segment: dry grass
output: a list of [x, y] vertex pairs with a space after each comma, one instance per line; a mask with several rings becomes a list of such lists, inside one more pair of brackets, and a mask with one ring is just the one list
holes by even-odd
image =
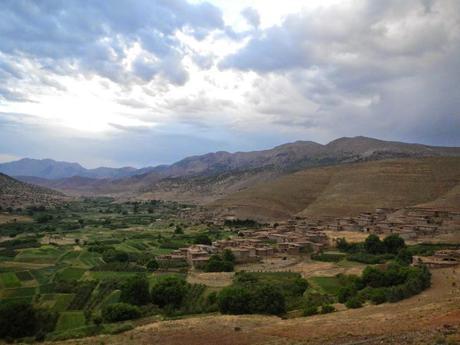
[[188, 282], [194, 284], [203, 284], [210, 287], [221, 288], [232, 284], [233, 276], [234, 276], [234, 272], [212, 272], [208, 273], [193, 271], [188, 274], [187, 279]]
[[4, 213], [0, 213], [0, 224], [10, 223], [19, 222], [31, 222], [33, 221], [32, 217], [27, 216], [23, 215], [13, 215]]

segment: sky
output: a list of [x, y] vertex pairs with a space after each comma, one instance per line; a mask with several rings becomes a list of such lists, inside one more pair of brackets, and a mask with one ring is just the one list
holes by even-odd
[[90, 0], [3, 0], [0, 9], [0, 163], [27, 157], [80, 162], [85, 166], [140, 167], [174, 162], [187, 156], [217, 151], [246, 151], [263, 149], [298, 140], [308, 140], [325, 143], [343, 136], [363, 136], [433, 145], [460, 146], [460, 1], [456, 0], [302, 0], [135, 0], [94, 1]]

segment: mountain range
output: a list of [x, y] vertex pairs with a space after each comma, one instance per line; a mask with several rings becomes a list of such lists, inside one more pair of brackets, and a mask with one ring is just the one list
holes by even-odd
[[[255, 211], [254, 205], [260, 202], [260, 212], [270, 217], [293, 215], [302, 212], [314, 204], [296, 202], [296, 208], [290, 208], [288, 199], [296, 200], [296, 191], [303, 191], [311, 197], [316, 194], [308, 188], [317, 189], [318, 197], [337, 180], [345, 179], [345, 172], [350, 171], [357, 176], [357, 186], [359, 186], [359, 176], [366, 176], [366, 168], [353, 172], [357, 163], [371, 167], [377, 172], [381, 169], [386, 169], [386, 165], [371, 165], [376, 161], [408, 161], [401, 169], [410, 171], [412, 161], [427, 162], [426, 158], [431, 157], [439, 158], [440, 167], [444, 164], [460, 169], [455, 163], [460, 155], [460, 147], [441, 147], [386, 141], [364, 137], [344, 137], [324, 145], [309, 141], [299, 141], [278, 146], [269, 150], [229, 153], [224, 151], [188, 157], [173, 164], [140, 169], [130, 168], [108, 168], [86, 169], [76, 163], [57, 162], [49, 160], [39, 160], [25, 159], [15, 162], [0, 164], [0, 172], [13, 176], [22, 181], [60, 191], [70, 195], [84, 195], [89, 196], [102, 195], [125, 199], [158, 199], [171, 200], [209, 205], [214, 208], [238, 210], [242, 215], [244, 206]], [[278, 200], [274, 204], [264, 203], [266, 199], [275, 199], [276, 188], [294, 188], [291, 193]], [[434, 169], [429, 163], [423, 163], [428, 175], [420, 174], [429, 182]], [[416, 202], [429, 202], [442, 195], [432, 192], [433, 198], [419, 198]], [[439, 190], [445, 193], [458, 182]], [[284, 181], [294, 181], [291, 187], [286, 187]], [[307, 178], [299, 179], [297, 174], [306, 173]], [[272, 191], [268, 195], [260, 190]], [[326, 193], [321, 197], [327, 201]], [[353, 187], [347, 191], [352, 194]], [[273, 207], [275, 212], [268, 211]]]

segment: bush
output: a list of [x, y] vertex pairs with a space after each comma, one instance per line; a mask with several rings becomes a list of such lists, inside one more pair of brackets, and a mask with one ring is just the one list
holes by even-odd
[[377, 235], [371, 234], [366, 239], [364, 243], [364, 248], [367, 253], [374, 254], [381, 254], [385, 252], [385, 247], [383, 243]]
[[398, 254], [398, 253], [401, 249], [405, 248], [405, 241], [400, 236], [396, 234], [393, 234], [388, 236], [384, 239], [383, 244], [385, 248], [387, 253]]
[[330, 305], [324, 305], [320, 307], [322, 308], [321, 309], [320, 313], [323, 314], [331, 313], [335, 311], [336, 310], [334, 306]]
[[243, 287], [234, 287], [232, 286], [224, 288], [219, 294], [218, 297], [218, 304], [220, 312], [226, 314], [247, 314], [251, 313], [250, 304], [252, 296], [248, 289]]
[[318, 314], [318, 307], [314, 305], [310, 305], [306, 307], [303, 312], [303, 316], [310, 316]]
[[381, 304], [386, 302], [387, 300], [386, 292], [385, 289], [379, 288], [381, 289], [371, 289], [369, 293], [369, 298], [372, 303], [377, 304]]
[[115, 322], [129, 320], [139, 318], [141, 315], [140, 309], [136, 306], [125, 303], [117, 303], [106, 306], [102, 310], [102, 316], [105, 321], [110, 322]]
[[278, 315], [282, 314], [286, 312], [286, 304], [284, 296], [281, 291], [277, 288], [273, 286], [268, 285], [264, 285], [257, 288], [252, 294], [250, 309], [251, 313], [270, 314], [274, 315]]
[[184, 298], [187, 292], [187, 283], [183, 279], [171, 276], [165, 278], [158, 282], [154, 285], [151, 292], [151, 296], [152, 302], [162, 308], [169, 305], [173, 307], [178, 308], [182, 305]]
[[36, 313], [34, 309], [30, 304], [22, 303], [9, 303], [0, 306], [0, 338], [20, 338], [28, 336], [33, 336], [37, 330], [38, 321]]
[[159, 265], [156, 259], [154, 258], [152, 259], [148, 262], [146, 266], [149, 271], [152, 272], [156, 271], [159, 267]]
[[338, 292], [338, 299], [339, 303], [346, 303], [351, 297], [356, 296], [357, 292], [356, 288], [354, 286], [348, 285], [350, 286], [341, 287]]
[[234, 269], [234, 264], [232, 261], [224, 260], [219, 256], [218, 255], [214, 255], [210, 257], [210, 258], [204, 269], [204, 271], [209, 272], [232, 272]]
[[362, 303], [360, 299], [358, 297], [354, 296], [355, 297], [351, 297], [345, 304], [347, 308], [355, 309], [360, 308], [362, 307]]
[[211, 245], [212, 243], [211, 239], [205, 234], [201, 234], [197, 236], [196, 235], [194, 242], [196, 244]]
[[147, 304], [150, 300], [149, 288], [149, 284], [145, 276], [139, 275], [128, 279], [123, 285], [121, 290], [120, 301], [136, 305], [143, 305]]
[[113, 249], [110, 249], [103, 252], [103, 259], [106, 263], [115, 262], [127, 262], [129, 261], [129, 257], [128, 253], [121, 251]]

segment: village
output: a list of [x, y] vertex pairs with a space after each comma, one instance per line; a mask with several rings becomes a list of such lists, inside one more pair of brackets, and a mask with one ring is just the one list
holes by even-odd
[[[419, 241], [426, 241], [442, 234], [452, 233], [460, 229], [460, 212], [453, 212], [428, 208], [406, 208], [402, 209], [380, 208], [373, 212], [362, 213], [358, 216], [330, 219], [313, 219], [297, 218], [285, 221], [271, 223], [256, 229], [234, 229], [234, 236], [228, 239], [215, 241], [210, 245], [197, 244], [175, 250], [172, 254], [158, 256], [158, 260], [172, 263], [185, 261], [191, 267], [199, 269], [204, 267], [212, 255], [222, 253], [226, 250], [230, 250], [234, 255], [237, 263], [243, 264], [261, 261], [265, 258], [277, 256], [314, 254], [335, 246], [334, 239], [326, 234], [333, 232], [340, 237], [340, 232], [354, 232], [364, 234], [376, 234], [383, 237], [392, 234], [397, 234], [407, 241], [415, 243]], [[430, 257], [415, 257], [414, 262], [427, 264], [432, 267], [442, 267], [456, 265], [460, 260], [460, 255], [457, 250], [445, 250]], [[227, 215], [223, 218], [213, 218], [212, 224], [224, 225], [225, 220], [235, 220], [235, 216]]]

